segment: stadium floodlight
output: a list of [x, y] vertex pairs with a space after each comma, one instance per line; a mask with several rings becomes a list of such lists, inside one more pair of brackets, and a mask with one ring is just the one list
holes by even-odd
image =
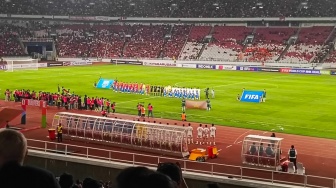
[[3, 68], [7, 71], [5, 72], [11, 72], [19, 70], [38, 70], [38, 60], [36, 59], [6, 59], [7, 65]]

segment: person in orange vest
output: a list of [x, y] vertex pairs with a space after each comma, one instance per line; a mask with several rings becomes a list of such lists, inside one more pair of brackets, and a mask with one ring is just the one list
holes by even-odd
[[148, 119], [150, 115], [153, 119], [153, 111], [152, 113], [153, 109], [153, 106], [151, 104], [150, 102], [148, 105]]
[[186, 121], [186, 117], [187, 117], [184, 111], [181, 116], [182, 121]]
[[145, 118], [145, 110], [144, 105], [141, 105], [141, 117]]
[[138, 114], [139, 119], [141, 115], [141, 104], [139, 102], [137, 106]]

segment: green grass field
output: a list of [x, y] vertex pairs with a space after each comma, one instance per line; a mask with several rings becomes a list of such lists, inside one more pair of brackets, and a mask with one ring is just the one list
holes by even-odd
[[[117, 103], [117, 113], [136, 114], [136, 102], [152, 103], [154, 107], [154, 116], [173, 119], [180, 119], [181, 109], [181, 103], [180, 99], [116, 93], [111, 90], [97, 89], [93, 87], [93, 83], [98, 80], [100, 75], [104, 78], [130, 82], [140, 82], [155, 85], [173, 85], [189, 87], [198, 87], [203, 89], [207, 87], [214, 88], [217, 97], [211, 100], [212, 111], [196, 110], [187, 110], [188, 121], [193, 121], [205, 123], [213, 123], [221, 125], [248, 128], [269, 131], [273, 129], [280, 131], [279, 127], [283, 127], [285, 133], [331, 138], [336, 139], [336, 103], [335, 99], [336, 87], [336, 77], [325, 75], [304, 75], [256, 72], [245, 72], [210, 70], [150, 67], [126, 65], [105, 65], [107, 66], [73, 67], [49, 68], [36, 71], [15, 72], [9, 73], [1, 71], [0, 76], [1, 99], [5, 89], [29, 89], [37, 91], [44, 91], [57, 92], [57, 84], [69, 88], [77, 94], [106, 97]], [[242, 92], [242, 88], [249, 90], [267, 90], [267, 102], [258, 104], [238, 102], [235, 97]]]

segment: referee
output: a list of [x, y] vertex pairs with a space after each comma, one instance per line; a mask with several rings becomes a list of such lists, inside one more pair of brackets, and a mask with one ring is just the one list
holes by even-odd
[[290, 162], [294, 162], [293, 163], [295, 167], [295, 172], [297, 169], [297, 164], [296, 166], [297, 156], [297, 151], [294, 147], [294, 145], [291, 145], [291, 147], [288, 152], [288, 157]]

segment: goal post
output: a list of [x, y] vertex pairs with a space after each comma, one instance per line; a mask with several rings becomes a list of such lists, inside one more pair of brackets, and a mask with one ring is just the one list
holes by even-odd
[[4, 70], [6, 70], [6, 72], [11, 72], [21, 70], [38, 70], [38, 60], [36, 59], [6, 59], [5, 62]]

